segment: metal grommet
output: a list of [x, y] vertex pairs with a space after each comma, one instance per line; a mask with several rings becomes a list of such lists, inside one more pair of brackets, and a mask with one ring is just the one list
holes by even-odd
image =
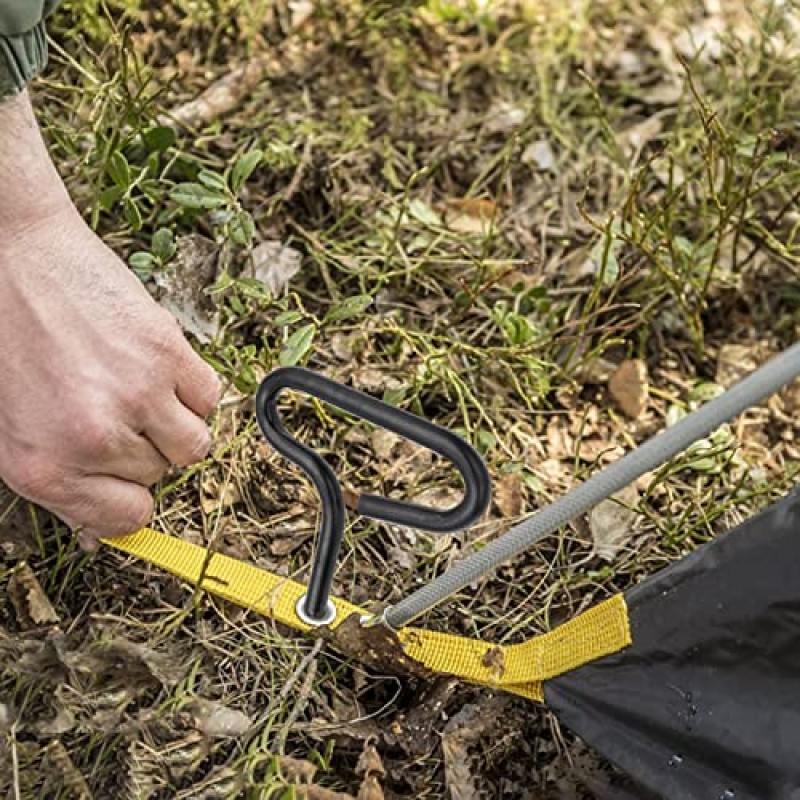
[[325, 616], [321, 619], [315, 619], [307, 615], [305, 611], [305, 602], [308, 595], [304, 594], [298, 600], [295, 607], [295, 613], [302, 622], [311, 627], [319, 627], [328, 625], [336, 619], [337, 615], [337, 610], [332, 601], [328, 598]]

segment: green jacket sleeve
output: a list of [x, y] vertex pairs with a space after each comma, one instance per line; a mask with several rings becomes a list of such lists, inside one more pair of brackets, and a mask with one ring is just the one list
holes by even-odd
[[21, 91], [29, 81], [42, 71], [47, 61], [47, 48], [44, 21], [47, 16], [58, 4], [59, 0], [0, 0], [0, 99]]

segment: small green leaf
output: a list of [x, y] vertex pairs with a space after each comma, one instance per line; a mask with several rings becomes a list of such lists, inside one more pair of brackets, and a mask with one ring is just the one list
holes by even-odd
[[208, 294], [212, 295], [221, 293], [231, 288], [235, 283], [234, 278], [226, 273], [223, 274], [218, 281], [206, 290]]
[[201, 170], [197, 177], [200, 182], [208, 188], [217, 190], [223, 193], [227, 192], [227, 184], [223, 176], [209, 170]]
[[115, 185], [126, 191], [131, 183], [131, 174], [129, 165], [124, 155], [119, 151], [114, 151], [109, 158], [107, 165], [107, 171]]
[[235, 212], [229, 208], [220, 208], [210, 211], [209, 216], [209, 220], [212, 225], [219, 227], [226, 225], [233, 219]]
[[259, 149], [255, 149], [246, 153], [239, 158], [233, 167], [230, 178], [230, 186], [234, 193], [238, 193], [248, 179], [263, 160], [263, 152]]
[[407, 394], [407, 387], [403, 386], [396, 388], [388, 388], [384, 390], [382, 398], [384, 402], [390, 404], [388, 405], [397, 406], [403, 402]]
[[175, 253], [176, 247], [173, 234], [171, 230], [166, 228], [160, 228], [153, 236], [151, 242], [152, 251], [155, 258], [163, 263], [169, 261]]
[[183, 207], [191, 209], [211, 209], [220, 208], [228, 203], [226, 197], [198, 183], [180, 183], [173, 188], [170, 193], [171, 199]]
[[373, 302], [372, 296], [366, 295], [357, 295], [345, 299], [342, 303], [330, 309], [325, 318], [325, 322], [334, 322], [358, 316], [364, 312]]
[[129, 258], [128, 263], [133, 272], [139, 277], [142, 282], [146, 281], [151, 277], [153, 270], [156, 265], [156, 259], [150, 252], [140, 251], [132, 254]]
[[152, 152], [163, 152], [176, 143], [176, 136], [175, 132], [172, 128], [165, 126], [156, 126], [142, 133], [142, 138], [146, 147]]
[[258, 384], [258, 379], [252, 365], [246, 364], [241, 367], [239, 372], [234, 378], [234, 383], [237, 389], [244, 394], [249, 395], [253, 394]]
[[259, 280], [251, 278], [241, 278], [236, 281], [237, 287], [243, 296], [260, 300], [266, 300], [272, 298], [269, 289]]
[[408, 206], [408, 213], [422, 223], [432, 226], [442, 226], [442, 220], [440, 216], [431, 206], [421, 199], [413, 199]]
[[150, 178], [139, 181], [138, 187], [144, 195], [155, 202], [160, 204], [162, 200], [164, 187], [162, 182], [151, 178]]
[[280, 313], [273, 319], [273, 326], [282, 327], [293, 324], [303, 319], [303, 314], [295, 310], [291, 310]]
[[602, 277], [602, 281], [605, 286], [611, 286], [616, 282], [619, 276], [619, 265], [616, 253], [621, 244], [619, 240], [612, 238], [611, 242], [608, 241], [608, 237], [614, 234], [606, 234], [600, 240], [592, 251], [591, 257]]
[[282, 350], [279, 355], [279, 363], [283, 366], [291, 366], [300, 362], [310, 349], [313, 343], [317, 331], [317, 327], [314, 323], [310, 323], [295, 331], [287, 340]]
[[123, 201], [125, 217], [129, 225], [136, 231], [141, 230], [143, 223], [143, 219], [137, 204], [127, 199]]
[[101, 209], [105, 211], [109, 211], [113, 209], [116, 204], [122, 196], [124, 192], [122, 188], [116, 185], [112, 185], [101, 192], [99, 199]]
[[243, 246], [248, 246], [252, 242], [255, 231], [255, 224], [250, 213], [246, 211], [239, 211], [232, 219], [229, 224], [229, 234], [232, 241], [236, 244]]

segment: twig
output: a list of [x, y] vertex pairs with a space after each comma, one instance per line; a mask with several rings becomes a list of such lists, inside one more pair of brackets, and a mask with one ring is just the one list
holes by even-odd
[[308, 664], [308, 668], [300, 689], [297, 700], [278, 734], [277, 751], [283, 753], [289, 733], [299, 716], [305, 708], [312, 691], [317, 672], [317, 663], [316, 658], [325, 640], [318, 639], [310, 652], [303, 661], [293, 677], [294, 678], [301, 673], [302, 669]]
[[310, 136], [306, 139], [300, 160], [293, 176], [289, 184], [283, 194], [283, 202], [289, 202], [297, 191], [301, 183], [307, 168], [311, 162], [313, 150], [313, 137]]
[[286, 40], [273, 51], [257, 55], [213, 83], [195, 99], [174, 108], [158, 117], [158, 124], [169, 127], [198, 128], [234, 110], [244, 102], [261, 83], [268, 79], [275, 79], [293, 72], [308, 72], [308, 66], [319, 60], [322, 49], [318, 46], [298, 49], [294, 37]]
[[17, 745], [16, 730], [17, 724], [16, 720], [12, 725], [10, 730], [11, 748], [12, 764], [13, 782], [14, 800], [22, 800], [20, 781], [19, 759]]
[[158, 124], [163, 126], [197, 128], [235, 109], [259, 84], [266, 76], [268, 69], [274, 58], [273, 54], [262, 54], [252, 59], [212, 84], [195, 99], [159, 116]]

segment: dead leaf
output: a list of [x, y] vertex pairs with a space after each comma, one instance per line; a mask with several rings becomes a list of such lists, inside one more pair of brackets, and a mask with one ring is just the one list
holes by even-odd
[[445, 769], [445, 778], [449, 796], [453, 800], [481, 800], [471, 772], [469, 754], [465, 743], [460, 736], [446, 735], [442, 739], [442, 746]]
[[351, 794], [337, 792], [314, 784], [309, 785], [296, 786], [296, 795], [303, 800], [357, 800]]
[[541, 171], [546, 171], [552, 169], [556, 163], [556, 156], [549, 141], [545, 139], [541, 139], [531, 143], [526, 147], [521, 156], [522, 163], [535, 168]]
[[480, 661], [482, 665], [489, 670], [495, 680], [499, 681], [505, 673], [506, 668], [505, 663], [505, 657], [503, 649], [496, 645], [487, 651]]
[[444, 201], [445, 210], [455, 213], [477, 218], [489, 218], [497, 215], [498, 207], [496, 201], [490, 198], [452, 198]]
[[384, 800], [385, 795], [377, 775], [368, 775], [364, 777], [357, 796], [357, 800]]
[[21, 625], [25, 628], [29, 628], [49, 624], [57, 624], [60, 620], [31, 567], [23, 561], [13, 572], [8, 583], [8, 595], [14, 607]]
[[639, 492], [635, 485], [630, 485], [612, 497], [602, 501], [589, 512], [589, 524], [593, 541], [593, 554], [609, 562], [613, 560], [633, 534], [638, 515], [635, 509], [639, 501]]
[[352, 362], [354, 358], [354, 345], [357, 337], [352, 334], [345, 334], [340, 332], [336, 332], [330, 336], [330, 345], [331, 351], [336, 358], [344, 362]]
[[303, 759], [298, 759], [286, 756], [278, 756], [278, 764], [281, 775], [288, 781], [293, 782], [301, 781], [306, 782], [311, 782], [315, 776], [318, 768], [312, 763]]
[[412, 571], [416, 569], [418, 565], [418, 558], [411, 547], [392, 546], [387, 549], [387, 560], [393, 570], [402, 571]]
[[383, 729], [383, 738], [388, 747], [400, 747], [405, 754], [414, 759], [429, 756], [440, 741], [438, 728], [446, 718], [445, 711], [447, 704], [460, 686], [460, 681], [454, 677], [440, 676], [424, 687], [415, 705], [406, 712], [398, 714], [388, 727]]
[[503, 724], [509, 701], [507, 697], [501, 696], [482, 703], [466, 705], [449, 720], [442, 736], [442, 746], [445, 769], [445, 778], [450, 800], [480, 800], [481, 794], [473, 778], [470, 762], [469, 748], [483, 739], [490, 739]]
[[85, 676], [94, 687], [109, 691], [121, 686], [123, 690], [132, 692], [157, 685], [172, 686], [185, 676], [185, 666], [173, 653], [156, 651], [144, 644], [133, 642], [119, 636], [112, 639], [100, 639], [78, 649], [74, 649], [65, 642], [56, 640], [53, 644], [63, 665], [77, 674]]
[[400, 380], [378, 369], [367, 366], [363, 366], [356, 369], [352, 374], [353, 382], [355, 387], [371, 393], [383, 393], [386, 389], [395, 390], [402, 388], [403, 384]]
[[757, 368], [759, 363], [756, 345], [724, 344], [720, 349], [718, 354], [715, 381], [720, 386], [728, 388], [746, 376]]
[[627, 156], [635, 161], [642, 149], [661, 134], [664, 124], [660, 116], [653, 116], [629, 127], [617, 134], [617, 141], [621, 149]]
[[356, 800], [384, 800], [384, 792], [379, 780], [386, 776], [386, 772], [379, 754], [375, 746], [370, 743], [366, 743], [356, 766], [356, 773], [364, 777]]
[[372, 434], [371, 439], [372, 448], [379, 459], [385, 461], [391, 459], [394, 452], [401, 441], [401, 437], [394, 433], [383, 428], [376, 428]]
[[277, 557], [284, 557], [290, 555], [298, 550], [307, 541], [314, 535], [310, 531], [303, 535], [298, 535], [294, 534], [287, 536], [274, 538], [270, 543], [269, 548], [271, 554]]
[[154, 272], [154, 282], [159, 287], [158, 302], [177, 319], [183, 330], [193, 334], [201, 343], [208, 343], [218, 334], [220, 327], [219, 314], [205, 292], [217, 276], [218, 246], [212, 241], [196, 233], [177, 238], [177, 256], [165, 269]]
[[485, 128], [487, 132], [491, 134], [498, 133], [508, 133], [517, 128], [524, 123], [526, 116], [525, 110], [508, 102], [500, 101], [492, 105], [487, 112], [485, 120]]
[[314, 2], [311, 0], [289, 0], [288, 6], [290, 11], [290, 25], [292, 29], [296, 29], [304, 25], [311, 17], [314, 11]]
[[376, 775], [382, 778], [386, 776], [386, 771], [384, 767], [380, 756], [374, 744], [366, 743], [358, 760], [356, 768], [356, 774], [361, 775]]
[[281, 295], [285, 290], [294, 276], [300, 271], [302, 258], [301, 254], [296, 250], [280, 242], [271, 240], [260, 243], [252, 250], [249, 275], [266, 286], [274, 297]]
[[92, 793], [82, 773], [78, 770], [64, 745], [58, 740], [53, 740], [45, 749], [45, 756], [48, 767], [48, 777], [57, 779], [73, 796], [83, 800], [90, 800]]
[[450, 230], [463, 233], [487, 234], [490, 230], [497, 217], [498, 211], [497, 203], [489, 198], [456, 198], [445, 201], [442, 205], [444, 222]]
[[458, 503], [462, 496], [462, 492], [460, 490], [446, 486], [436, 486], [425, 489], [414, 497], [414, 502], [418, 504], [442, 510], [450, 509]]
[[613, 461], [625, 454], [625, 450], [621, 446], [611, 443], [599, 436], [591, 436], [580, 440], [578, 444], [578, 458], [583, 461], [591, 463], [599, 462], [603, 462], [607, 463]]
[[520, 473], [508, 473], [497, 482], [494, 494], [496, 504], [503, 515], [508, 518], [515, 518], [521, 515], [523, 505], [522, 488], [522, 478]]
[[229, 507], [242, 500], [238, 486], [234, 482], [227, 481], [220, 483], [213, 475], [208, 474], [202, 478], [201, 488], [200, 506], [205, 514], [210, 514]]
[[253, 722], [247, 715], [240, 711], [229, 707], [217, 701], [213, 701], [198, 698], [188, 703], [187, 710], [192, 716], [195, 728], [207, 736], [216, 737], [233, 738], [243, 736], [251, 729]]
[[625, 414], [632, 419], [638, 419], [645, 411], [649, 397], [649, 389], [646, 363], [640, 359], [628, 359], [621, 364], [611, 377], [608, 384], [611, 395]]
[[42, 720], [36, 723], [33, 728], [37, 736], [44, 738], [49, 738], [58, 737], [68, 732], [74, 728], [76, 723], [75, 714], [69, 709], [65, 707], [60, 707], [53, 718], [48, 720]]

